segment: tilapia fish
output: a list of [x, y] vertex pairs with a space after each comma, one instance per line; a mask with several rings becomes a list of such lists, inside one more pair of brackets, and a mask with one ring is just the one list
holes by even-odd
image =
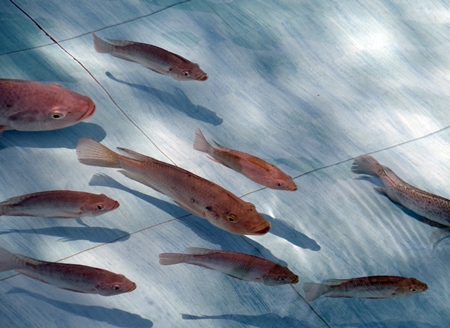
[[181, 168], [155, 159], [124, 148], [117, 148], [126, 155], [118, 154], [92, 139], [84, 138], [79, 140], [76, 149], [79, 161], [86, 165], [117, 168], [122, 168], [120, 172], [129, 178], [148, 186], [173, 199], [178, 205], [196, 216], [207, 219], [210, 223], [226, 231], [237, 234], [263, 235], [269, 231], [271, 226], [257, 211], [253, 204], [242, 200], [227, 190], [212, 182]]
[[428, 285], [414, 278], [408, 278], [396, 276], [369, 276], [350, 279], [334, 279], [328, 280], [323, 283], [312, 283], [308, 282], [303, 285], [307, 301], [312, 301], [321, 296], [336, 298], [354, 298], [377, 299], [381, 299], [393, 297], [409, 297], [428, 290]]
[[450, 200], [417, 188], [407, 183], [400, 178], [389, 168], [380, 164], [375, 158], [369, 155], [360, 155], [354, 159], [353, 165], [351, 169], [353, 173], [370, 175], [379, 177], [386, 188], [375, 188], [375, 190], [385, 195], [394, 202], [399, 204], [424, 217], [432, 221], [448, 226], [450, 226]]
[[108, 212], [114, 210], [119, 207], [119, 203], [103, 194], [96, 194], [85, 192], [65, 190], [54, 190], [34, 193], [14, 197], [0, 203], [0, 215], [11, 216], [33, 216], [53, 218], [75, 218], [89, 216], [97, 216]]
[[296, 284], [299, 280], [298, 276], [293, 273], [287, 268], [268, 260], [254, 256], [236, 252], [225, 251], [200, 248], [188, 248], [186, 251], [191, 254], [171, 253], [163, 253], [159, 255], [161, 265], [170, 265], [184, 263], [200, 266], [217, 271], [237, 279], [248, 281], [259, 282], [270, 286], [286, 284]]
[[186, 58], [153, 45], [125, 40], [117, 40], [107, 39], [109, 43], [101, 39], [93, 33], [95, 51], [102, 53], [106, 53], [118, 58], [137, 63], [159, 74], [170, 76], [176, 80], [185, 81], [205, 81], [209, 78], [206, 73], [200, 69], [199, 65], [190, 61]]
[[64, 128], [75, 124], [91, 117], [94, 113], [96, 108], [94, 102], [88, 97], [67, 89], [56, 83], [46, 84], [38, 82], [22, 80], [0, 79], [0, 132], [5, 130], [36, 131], [52, 130]]
[[97, 294], [104, 296], [111, 296], [120, 294], [130, 292], [136, 289], [136, 284], [128, 279], [124, 275], [114, 273], [103, 269], [81, 265], [50, 262], [43, 261], [17, 254], [13, 254], [0, 247], [0, 272], [5, 271], [14, 270], [32, 278], [54, 286], [63, 289], [82, 293]]
[[272, 189], [296, 191], [297, 187], [292, 178], [277, 167], [261, 159], [249, 154], [227, 148], [215, 143], [218, 148], [213, 147], [206, 139], [200, 129], [197, 129], [194, 144], [194, 149], [204, 152], [210, 155], [210, 159], [236, 171], [242, 174], [255, 182]]

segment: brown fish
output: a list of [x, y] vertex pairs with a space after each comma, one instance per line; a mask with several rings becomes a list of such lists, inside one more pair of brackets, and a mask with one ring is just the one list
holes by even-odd
[[11, 198], [0, 203], [0, 215], [13, 216], [33, 216], [53, 218], [75, 218], [89, 216], [97, 216], [108, 212], [114, 210], [119, 207], [119, 203], [103, 194], [96, 194], [85, 192], [65, 190], [53, 190], [23, 195]]
[[350, 279], [334, 279], [328, 280], [323, 283], [305, 283], [303, 287], [307, 300], [312, 301], [321, 296], [336, 298], [354, 298], [381, 299], [393, 297], [408, 297], [425, 291], [429, 288], [426, 284], [414, 278], [407, 278], [396, 276], [369, 276]]
[[210, 155], [210, 159], [236, 171], [242, 174], [255, 182], [272, 189], [283, 190], [296, 191], [297, 187], [291, 176], [288, 175], [277, 167], [259, 158], [249, 154], [227, 148], [215, 143], [218, 148], [213, 147], [206, 139], [200, 129], [197, 129], [194, 144], [194, 149], [204, 152]]
[[206, 73], [200, 69], [199, 65], [190, 61], [186, 58], [153, 45], [125, 40], [117, 40], [107, 39], [110, 43], [104, 41], [92, 33], [94, 40], [94, 46], [96, 51], [100, 53], [106, 53], [118, 58], [137, 63], [157, 73], [169, 76], [180, 81], [205, 81], [209, 78]]
[[217, 271], [237, 279], [248, 281], [259, 282], [269, 286], [288, 284], [296, 284], [299, 280], [298, 276], [293, 273], [287, 268], [268, 260], [251, 255], [235, 252], [217, 250], [213, 250], [201, 248], [188, 248], [186, 251], [191, 254], [171, 253], [163, 253], [159, 255], [161, 265], [170, 265], [184, 263], [200, 266], [204, 267], [208, 269]]
[[81, 265], [50, 262], [42, 261], [21, 255], [13, 254], [0, 247], [0, 272], [5, 271], [14, 270], [32, 278], [54, 286], [63, 289], [82, 293], [97, 294], [104, 296], [111, 296], [120, 294], [130, 292], [136, 289], [136, 284], [128, 279], [123, 275], [114, 273], [103, 269]]
[[95, 111], [95, 103], [88, 97], [64, 88], [57, 83], [46, 84], [38, 82], [22, 80], [0, 79], [0, 132], [7, 130], [32, 131], [39, 131], [61, 129], [75, 124], [91, 117]]
[[424, 191], [409, 184], [400, 178], [388, 167], [382, 165], [373, 157], [369, 155], [360, 155], [355, 158], [351, 169], [353, 173], [373, 175], [379, 177], [386, 188], [375, 188], [375, 190], [385, 195], [394, 202], [399, 204], [428, 219], [446, 226], [450, 226], [450, 200], [440, 196]]
[[118, 154], [94, 140], [87, 138], [82, 138], [78, 142], [76, 151], [80, 162], [86, 165], [105, 167], [122, 168], [120, 172], [129, 178], [148, 186], [173, 199], [175, 203], [189, 212], [199, 217], [207, 219], [210, 223], [229, 232], [237, 234], [245, 234], [262, 235], [268, 232], [271, 226], [257, 211], [253, 204], [242, 200], [231, 192], [212, 182], [181, 168], [155, 159], [124, 148], [117, 148], [126, 155]]

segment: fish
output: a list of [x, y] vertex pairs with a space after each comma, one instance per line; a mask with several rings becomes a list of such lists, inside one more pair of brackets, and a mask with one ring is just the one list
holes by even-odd
[[124, 155], [117, 153], [90, 138], [80, 138], [76, 150], [79, 162], [86, 165], [116, 168], [122, 168], [119, 172], [131, 179], [141, 183], [173, 199], [176, 204], [192, 214], [205, 219], [215, 226], [234, 234], [240, 234], [263, 235], [270, 230], [271, 224], [260, 215], [253, 204], [242, 200], [231, 192], [216, 184], [189, 171], [128, 149], [117, 147]]
[[333, 279], [327, 280], [323, 283], [316, 283], [308, 282], [304, 283], [303, 288], [305, 293], [306, 299], [310, 302], [321, 296], [335, 298], [353, 298], [376, 299], [382, 299], [394, 297], [409, 297], [428, 290], [428, 285], [414, 278], [408, 278], [397, 276], [368, 276], [349, 279]]
[[116, 209], [120, 206], [119, 202], [110, 198], [103, 194], [95, 194], [86, 192], [66, 190], [53, 190], [49, 191], [38, 192], [14, 197], [6, 200], [0, 203], [0, 216], [28, 216], [54, 218], [76, 218], [89, 216], [90, 217], [101, 215]]
[[103, 269], [82, 265], [51, 262], [43, 261], [10, 252], [5, 249], [0, 247], [0, 272], [14, 270], [29, 277], [59, 288], [75, 292], [93, 294], [98, 294], [104, 296], [111, 296], [134, 291], [137, 285], [121, 274], [117, 274]]
[[110, 42], [104, 41], [92, 32], [95, 50], [100, 53], [105, 53], [118, 58], [137, 63], [148, 69], [160, 74], [172, 77], [173, 79], [181, 81], [206, 81], [209, 77], [198, 65], [181, 56], [156, 46], [149, 44], [125, 40], [106, 39]]
[[6, 130], [31, 131], [41, 131], [61, 129], [76, 124], [89, 118], [94, 114], [96, 107], [92, 99], [86, 96], [67, 89], [56, 83], [45, 84], [40, 82], [24, 80], [4, 79], [0, 79], [0, 133]]
[[291, 176], [290, 176], [274, 165], [267, 162], [259, 158], [249, 154], [227, 148], [215, 142], [217, 148], [213, 147], [206, 139], [200, 129], [197, 129], [193, 148], [212, 156], [208, 158], [229, 168], [242, 174], [251, 180], [262, 185], [272, 189], [281, 190], [296, 191], [297, 187]]
[[217, 271], [237, 279], [247, 281], [258, 282], [270, 286], [289, 284], [296, 284], [299, 280], [298, 276], [296, 275], [287, 268], [269, 260], [251, 255], [236, 252], [190, 247], [185, 250], [190, 254], [174, 253], [163, 253], [159, 254], [159, 263], [162, 265], [170, 265], [184, 263], [200, 266], [208, 269]]
[[375, 158], [369, 155], [360, 155], [354, 159], [351, 171], [357, 174], [365, 174], [375, 176], [381, 179], [385, 187], [383, 188], [373, 188], [378, 192], [387, 196], [392, 201], [399, 204], [408, 209], [430, 220], [446, 226], [450, 226], [450, 200], [417, 188], [404, 181], [395, 174], [389, 167], [381, 165]]

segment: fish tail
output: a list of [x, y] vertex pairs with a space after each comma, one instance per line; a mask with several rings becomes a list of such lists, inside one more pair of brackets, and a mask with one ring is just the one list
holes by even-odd
[[385, 174], [384, 170], [381, 164], [373, 157], [369, 155], [361, 155], [356, 157], [355, 157], [351, 170], [354, 173], [361, 174], [365, 174], [379, 177], [384, 174]]
[[173, 253], [162, 253], [160, 254], [159, 255], [159, 263], [162, 265], [171, 265], [175, 264], [184, 263], [187, 261], [190, 256], [189, 254]]
[[97, 52], [102, 53], [110, 53], [114, 51], [114, 46], [98, 37], [94, 32], [92, 32], [94, 43], [94, 47]]
[[325, 284], [307, 282], [303, 284], [303, 290], [304, 290], [307, 301], [310, 302], [316, 299], [327, 292], [329, 288], [329, 286]]
[[95, 166], [105, 167], [120, 168], [120, 159], [121, 155], [118, 154], [94, 140], [89, 138], [80, 138], [77, 144], [76, 151], [78, 158], [79, 162], [86, 165]]
[[194, 149], [200, 151], [207, 153], [209, 153], [211, 146], [206, 139], [200, 129], [197, 129], [195, 133]]
[[15, 255], [16, 254], [11, 253], [5, 249], [0, 247], [0, 272], [20, 269], [24, 267], [24, 262], [20, 257]]

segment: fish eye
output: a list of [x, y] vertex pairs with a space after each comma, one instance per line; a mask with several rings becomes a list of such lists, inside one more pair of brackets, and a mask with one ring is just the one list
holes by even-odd
[[280, 279], [281, 281], [285, 281], [287, 279], [285, 277], [281, 277]]
[[188, 77], [190, 75], [188, 71], [185, 71], [184, 70], [183, 75]]
[[119, 291], [121, 288], [121, 286], [119, 285], [114, 285], [113, 288], [115, 291]]
[[104, 206], [102, 204], [98, 204], [100, 205], [97, 205], [97, 209], [99, 210], [103, 210]]
[[411, 292], [415, 292], [418, 290], [414, 287], [413, 287], [411, 288], [410, 289]]
[[56, 111], [54, 112], [52, 112], [50, 116], [52, 117], [50, 118], [56, 119], [56, 120], [64, 118], [65, 114], [64, 116], [64, 113]]
[[237, 222], [237, 219], [232, 215], [227, 215], [227, 218], [230, 222], [235, 223]]
[[283, 185], [283, 184], [279, 182], [276, 184], [280, 187], [284, 186]]

